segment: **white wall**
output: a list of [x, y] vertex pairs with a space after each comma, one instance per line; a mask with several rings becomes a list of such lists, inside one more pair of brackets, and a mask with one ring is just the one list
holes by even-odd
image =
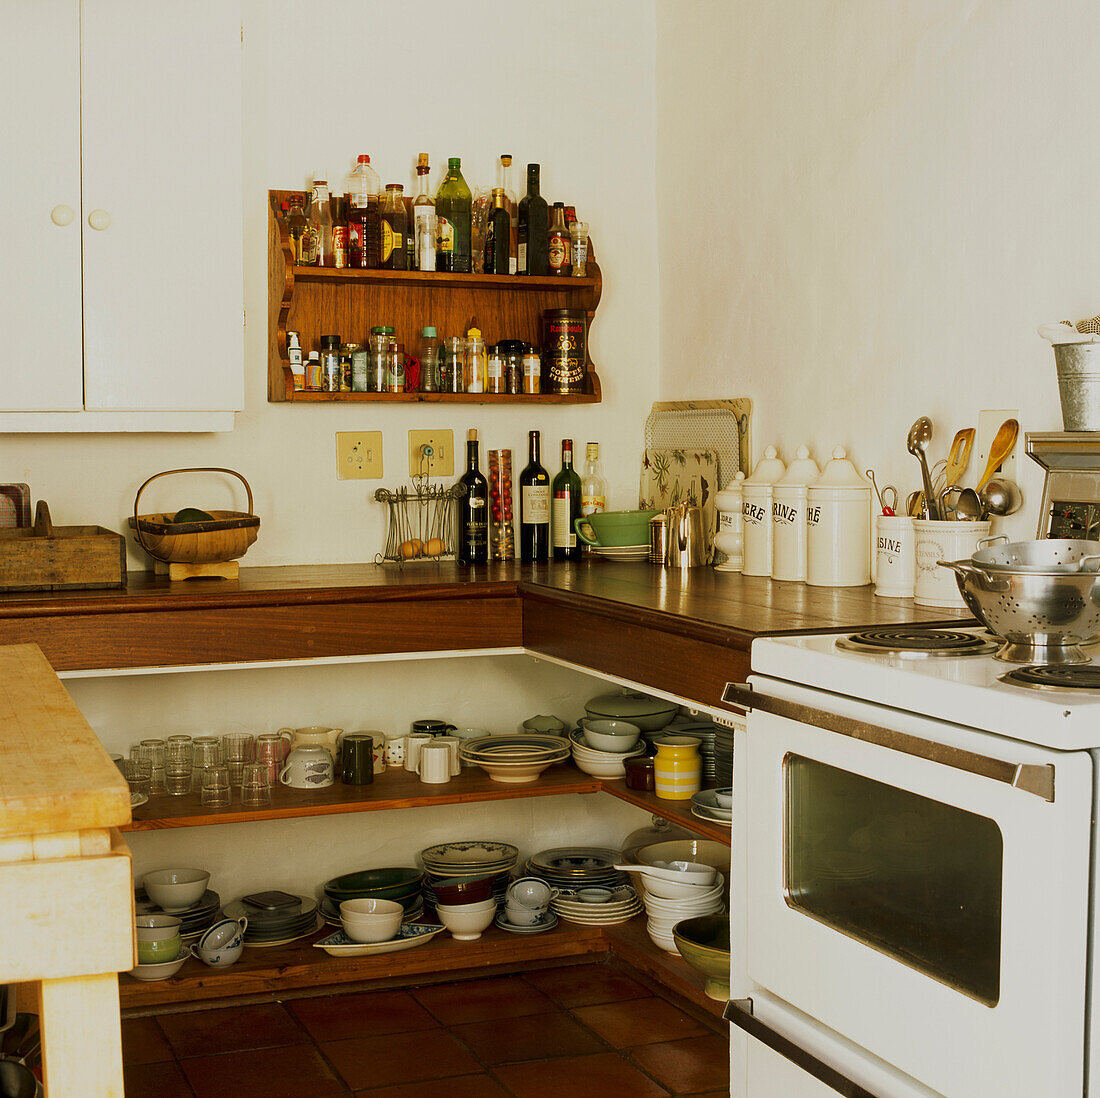
[[[656, 392], [657, 312], [654, 98], [654, 0], [608, 0], [595, 6], [580, 0], [511, 4], [485, 0], [457, 5], [438, 0], [409, 5], [371, 0], [244, 0], [244, 142], [246, 407], [230, 434], [187, 436], [6, 435], [0, 438], [0, 480], [29, 482], [34, 498], [47, 498], [56, 524], [94, 523], [123, 532], [141, 481], [163, 468], [214, 465], [239, 469], [252, 484], [262, 525], [246, 565], [367, 561], [383, 548], [383, 508], [371, 498], [379, 482], [393, 487], [407, 479], [407, 431], [413, 427], [452, 427], [460, 448], [466, 427], [477, 426], [485, 448], [511, 446], [519, 468], [526, 462], [526, 430], [542, 429], [544, 465], [557, 471], [560, 437], [600, 441], [613, 507], [635, 507], [644, 420]], [[543, 194], [569, 200], [589, 223], [606, 281], [591, 339], [592, 356], [604, 384], [602, 405], [507, 410], [478, 406], [279, 406], [267, 403], [267, 189], [305, 187], [315, 171], [341, 181], [359, 152], [369, 152], [384, 181], [411, 184], [417, 152], [431, 154], [433, 189], [448, 155], [461, 155], [469, 184], [493, 186], [497, 155], [512, 152], [518, 189], [528, 160], [542, 163]], [[376, 428], [384, 431], [384, 481], [336, 481], [334, 432]], [[159, 480], [142, 499], [143, 512], [185, 506], [232, 507], [232, 482], [195, 477]], [[181, 244], [195, 208], [174, 211], [162, 231]], [[165, 340], [189, 339], [198, 354], [209, 354], [199, 317], [194, 331], [162, 333]], [[144, 552], [131, 550], [130, 568], [149, 567]]]
[[[950, 0], [757, 3], [753, 0], [660, 0], [657, 7], [658, 199], [660, 210], [662, 399], [746, 394], [755, 400], [754, 459], [773, 441], [787, 461], [807, 441], [820, 459], [842, 442], [861, 469], [871, 465], [905, 492], [917, 488], [918, 466], [905, 450], [905, 433], [918, 414], [928, 414], [936, 424], [935, 456], [943, 456], [952, 435], [985, 408], [1020, 409], [1023, 430], [1061, 430], [1053, 354], [1034, 329], [1042, 321], [1092, 316], [1100, 310], [1096, 259], [1100, 225], [1096, 188], [1100, 155], [1093, 137], [1100, 121], [1100, 76], [1095, 61], [1100, 9], [1092, 0]], [[1013, 523], [1021, 536], [1033, 536], [1041, 474], [1022, 458], [1026, 507]]]

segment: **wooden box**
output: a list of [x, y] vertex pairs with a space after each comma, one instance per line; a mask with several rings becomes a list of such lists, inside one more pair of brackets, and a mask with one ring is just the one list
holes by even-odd
[[121, 535], [97, 526], [53, 526], [46, 503], [38, 501], [34, 527], [0, 530], [0, 592], [124, 587], [126, 579], [126, 556], [125, 541]]

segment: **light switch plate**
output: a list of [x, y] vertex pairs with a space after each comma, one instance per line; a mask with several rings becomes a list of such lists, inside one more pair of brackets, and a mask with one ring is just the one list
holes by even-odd
[[[425, 473], [432, 477], [450, 477], [454, 475], [454, 450], [453, 431], [449, 429], [437, 429], [433, 430], [409, 430], [409, 465], [410, 477]], [[424, 447], [430, 448], [430, 453], [425, 453]]]
[[382, 431], [369, 431], [367, 432], [336, 432], [337, 479], [380, 479], [383, 475], [382, 444]]

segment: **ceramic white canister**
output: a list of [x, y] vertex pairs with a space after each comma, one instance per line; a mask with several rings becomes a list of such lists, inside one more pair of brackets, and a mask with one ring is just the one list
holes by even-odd
[[863, 586], [870, 583], [871, 509], [871, 486], [847, 458], [845, 448], [837, 446], [817, 481], [809, 486], [807, 496], [807, 583], [814, 586], [837, 587]]
[[803, 582], [807, 579], [807, 541], [808, 531], [806, 514], [809, 484], [817, 481], [822, 473], [805, 445], [797, 449], [796, 458], [773, 488], [772, 515], [773, 534], [772, 577], [777, 580]]
[[771, 518], [773, 486], [785, 473], [785, 466], [778, 457], [776, 448], [770, 445], [764, 450], [764, 455], [749, 478], [742, 483], [744, 529], [742, 574], [754, 576], [772, 576], [772, 561], [773, 535]]
[[914, 594], [916, 570], [916, 533], [913, 518], [906, 516], [894, 516], [878, 515], [875, 520], [875, 596], [895, 598], [911, 598]]
[[966, 609], [966, 604], [959, 591], [954, 571], [937, 566], [939, 560], [952, 561], [970, 557], [976, 549], [979, 539], [989, 536], [990, 521], [946, 521], [914, 519], [916, 568], [914, 597], [916, 604], [937, 607]]
[[715, 564], [715, 571], [741, 572], [743, 565], [743, 534], [744, 528], [743, 505], [743, 492], [744, 472], [738, 471], [725, 488], [716, 494], [715, 504], [718, 515], [718, 527], [714, 541], [715, 549], [725, 556], [725, 560]]

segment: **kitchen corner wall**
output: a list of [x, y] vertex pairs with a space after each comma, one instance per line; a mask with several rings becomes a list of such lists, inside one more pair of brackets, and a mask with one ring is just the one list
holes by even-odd
[[[655, 147], [655, 0], [560, 0], [514, 4], [423, 0], [414, 6], [377, 0], [244, 0], [245, 407], [232, 433], [199, 435], [0, 435], [0, 480], [29, 482], [33, 497], [48, 500], [56, 524], [97, 524], [123, 531], [141, 481], [161, 469], [209, 465], [236, 468], [250, 480], [263, 525], [244, 562], [248, 565], [367, 561], [383, 548], [384, 514], [372, 491], [408, 481], [407, 433], [410, 428], [452, 428], [460, 459], [467, 427], [478, 427], [483, 457], [488, 447], [512, 447], [515, 472], [526, 463], [526, 430], [543, 430], [543, 465], [557, 472], [561, 437], [599, 441], [612, 508], [636, 507], [644, 421], [657, 390], [658, 333]], [[591, 335], [591, 352], [603, 385], [602, 404], [540, 408], [430, 405], [295, 406], [267, 403], [267, 189], [307, 187], [314, 172], [339, 185], [359, 152], [369, 152], [382, 180], [412, 187], [417, 152], [431, 155], [433, 194], [448, 155], [460, 155], [471, 187], [492, 187], [499, 153], [514, 154], [514, 185], [522, 194], [528, 160], [542, 163], [542, 194], [573, 203], [590, 228], [604, 275], [604, 293]], [[159, 480], [142, 499], [142, 510], [244, 506], [230, 483], [196, 476]], [[377, 429], [384, 432], [384, 480], [336, 481], [334, 432]], [[163, 245], [149, 254], [150, 271], [186, 239], [188, 218], [202, 217], [201, 200], [193, 208], [173, 211], [156, 235]], [[200, 317], [193, 331], [162, 333], [163, 340], [186, 340], [199, 356], [224, 356], [223, 349], [205, 344]], [[150, 566], [141, 550], [131, 550], [130, 568]], [[48, 368], [50, 364], [20, 363], [19, 369]]]
[[[1100, 36], [1100, 7], [1091, 0], [950, 0], [757, 3], [753, 0], [659, 0], [657, 8], [658, 201], [660, 216], [662, 399], [746, 395], [754, 399], [754, 459], [772, 441], [787, 461], [804, 441], [821, 461], [842, 443], [861, 470], [871, 465], [904, 493], [917, 487], [917, 464], [904, 450], [905, 433], [918, 414], [928, 414], [936, 424], [935, 457], [944, 455], [954, 430], [975, 422], [979, 409], [1018, 408], [1023, 430], [1061, 430], [1053, 355], [1035, 325], [1100, 313], [1097, 273], [1100, 86], [1094, 46]], [[1042, 479], [1038, 467], [1023, 457], [1019, 466], [1027, 499], [1009, 532], [1032, 538]]]

